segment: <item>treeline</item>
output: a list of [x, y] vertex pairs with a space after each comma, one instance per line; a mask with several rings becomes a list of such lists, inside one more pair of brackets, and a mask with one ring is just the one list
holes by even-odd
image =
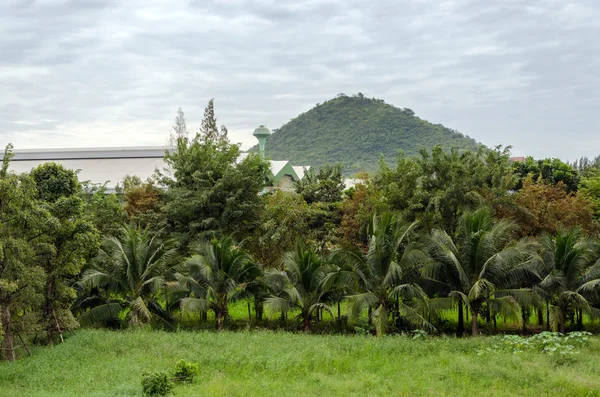
[[597, 161], [581, 160], [574, 166], [552, 159], [510, 162], [508, 149], [466, 151], [422, 150], [417, 158], [400, 155], [393, 166], [382, 160], [378, 172], [358, 176], [358, 184], [345, 191], [340, 164], [309, 171], [293, 192], [275, 190], [269, 183], [269, 164], [255, 153], [241, 159], [239, 146], [229, 143], [225, 127], [218, 128], [211, 100], [199, 131], [190, 137], [182, 110], [178, 114], [171, 138], [177, 150], [165, 153], [166, 170], [158, 170], [153, 180], [126, 177], [117, 194], [107, 194], [103, 188], [80, 183], [75, 172], [53, 163], [43, 164], [30, 173], [17, 175], [10, 171], [11, 146], [7, 147], [0, 176], [0, 293], [3, 357], [10, 361], [25, 353], [31, 343], [53, 344], [78, 326], [134, 327], [147, 326], [173, 329], [182, 324], [183, 314], [193, 313], [197, 321], [207, 321], [207, 313], [213, 313], [217, 330], [231, 325], [230, 306], [234, 301], [246, 301], [249, 320], [262, 325], [266, 311], [279, 314], [283, 323], [295, 323], [299, 329], [310, 330], [334, 318], [331, 329], [348, 330], [367, 315], [366, 328], [377, 334], [419, 329], [432, 333], [448, 331], [448, 312], [453, 316], [454, 333], [463, 334], [469, 318], [471, 333], [477, 334], [483, 320], [495, 327], [498, 318], [509, 319], [526, 329], [532, 315], [540, 327], [560, 330], [584, 328], [584, 317], [593, 318], [600, 307], [600, 265], [599, 259], [600, 167]]

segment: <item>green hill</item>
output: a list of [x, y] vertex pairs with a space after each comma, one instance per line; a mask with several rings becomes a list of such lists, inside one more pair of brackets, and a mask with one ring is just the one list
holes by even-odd
[[[474, 140], [440, 124], [432, 124], [415, 116], [410, 109], [397, 108], [379, 99], [369, 99], [360, 94], [351, 97], [340, 94], [335, 98], [317, 106], [293, 119], [278, 129], [266, 140], [266, 155], [274, 160], [289, 160], [296, 165], [307, 165], [318, 167], [326, 163], [343, 163], [346, 174], [358, 171], [373, 171], [377, 169], [380, 153], [389, 162], [394, 162], [397, 152], [401, 149], [408, 155], [416, 155], [420, 148], [430, 148], [438, 144], [445, 148], [476, 149], [480, 144]], [[250, 150], [257, 150], [256, 146]]]

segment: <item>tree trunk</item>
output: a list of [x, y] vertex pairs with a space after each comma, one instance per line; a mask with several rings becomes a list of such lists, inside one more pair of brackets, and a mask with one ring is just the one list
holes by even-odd
[[257, 300], [255, 300], [255, 314], [256, 320], [258, 320], [262, 321], [263, 317], [263, 307], [262, 303]]
[[527, 326], [528, 312], [526, 309], [522, 308], [522, 331], [525, 335], [527, 332]]
[[303, 331], [306, 332], [310, 329], [310, 323], [311, 319], [309, 314], [305, 314], [303, 317]]
[[45, 303], [44, 308], [45, 319], [46, 323], [47, 341], [48, 345], [53, 345], [56, 332], [56, 325], [54, 322], [55, 317], [54, 312], [54, 307], [53, 303], [54, 295], [54, 279], [51, 277], [49, 277], [46, 283]]
[[546, 328], [549, 332], [550, 328], [550, 318], [549, 303], [550, 302], [546, 301]]
[[577, 309], [577, 330], [581, 331], [582, 329], [583, 331], [583, 322], [582, 318], [583, 312], [582, 314], [582, 309]]
[[224, 323], [228, 315], [228, 310], [227, 303], [224, 303], [224, 305], [216, 311], [217, 323], [217, 330], [220, 331], [223, 329]]
[[542, 327], [544, 324], [543, 312], [542, 308], [538, 308], [537, 310], [538, 320], [538, 326]]
[[4, 336], [3, 334], [4, 340], [3, 347], [5, 360], [12, 362], [16, 360], [16, 356], [14, 348], [14, 338], [12, 330], [12, 321], [9, 304], [8, 302], [4, 302], [2, 306], [2, 315], [1, 317], [3, 326]]
[[247, 303], [248, 315], [249, 322], [250, 324], [252, 320], [251, 311], [251, 305], [249, 300]]
[[341, 325], [341, 314], [340, 303], [338, 300], [337, 305], [337, 315], [338, 323], [339, 321]]
[[563, 334], [565, 334], [565, 328], [566, 316], [566, 312], [565, 314], [566, 308], [560, 308], [559, 321], [559, 332]]
[[459, 300], [458, 309], [458, 323], [456, 333], [457, 337], [459, 337], [463, 336], [465, 330], [464, 327], [464, 319], [463, 306], [463, 302]]
[[496, 313], [494, 313], [492, 317], [493, 319], [494, 328], [494, 332], [497, 332], [497, 324]]
[[476, 309], [474, 309], [471, 314], [471, 319], [472, 335], [474, 336], [478, 335], [477, 321], [478, 317], [478, 310]]

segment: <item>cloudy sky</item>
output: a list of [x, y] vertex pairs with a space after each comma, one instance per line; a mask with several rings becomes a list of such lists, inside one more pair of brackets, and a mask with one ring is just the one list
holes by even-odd
[[234, 140], [248, 146], [255, 142], [250, 132], [260, 123], [275, 129], [300, 113], [341, 93], [359, 93], [414, 110], [419, 117], [454, 128], [488, 145], [511, 144], [515, 155], [553, 156], [567, 160], [600, 154], [600, 133], [597, 120], [600, 110], [600, 0], [389, 0], [385, 1], [343, 0], [186, 0], [0, 0], [0, 143], [14, 142], [16, 148], [139, 145], [164, 145], [179, 105], [185, 110], [190, 131], [198, 128], [206, 102], [214, 96], [218, 122], [227, 125]]

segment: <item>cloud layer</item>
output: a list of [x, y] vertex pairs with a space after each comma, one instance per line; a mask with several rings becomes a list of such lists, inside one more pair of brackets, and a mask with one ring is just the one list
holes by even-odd
[[600, 66], [600, 4], [596, 1], [522, 0], [424, 0], [367, 2], [350, 0], [224, 0], [166, 1], [160, 0], [3, 0], [0, 4], [0, 136], [4, 144], [12, 141], [17, 148], [136, 145], [164, 145], [178, 105], [184, 108], [190, 130], [196, 130], [208, 99], [215, 98], [218, 121], [227, 125], [233, 139], [247, 146], [255, 143], [251, 131], [260, 123], [276, 128], [298, 114], [342, 92], [348, 94], [359, 92], [414, 111], [422, 118], [454, 128], [488, 145], [512, 144], [514, 154], [569, 159], [600, 154], [600, 137], [595, 116], [600, 105], [600, 81], [596, 76]]

